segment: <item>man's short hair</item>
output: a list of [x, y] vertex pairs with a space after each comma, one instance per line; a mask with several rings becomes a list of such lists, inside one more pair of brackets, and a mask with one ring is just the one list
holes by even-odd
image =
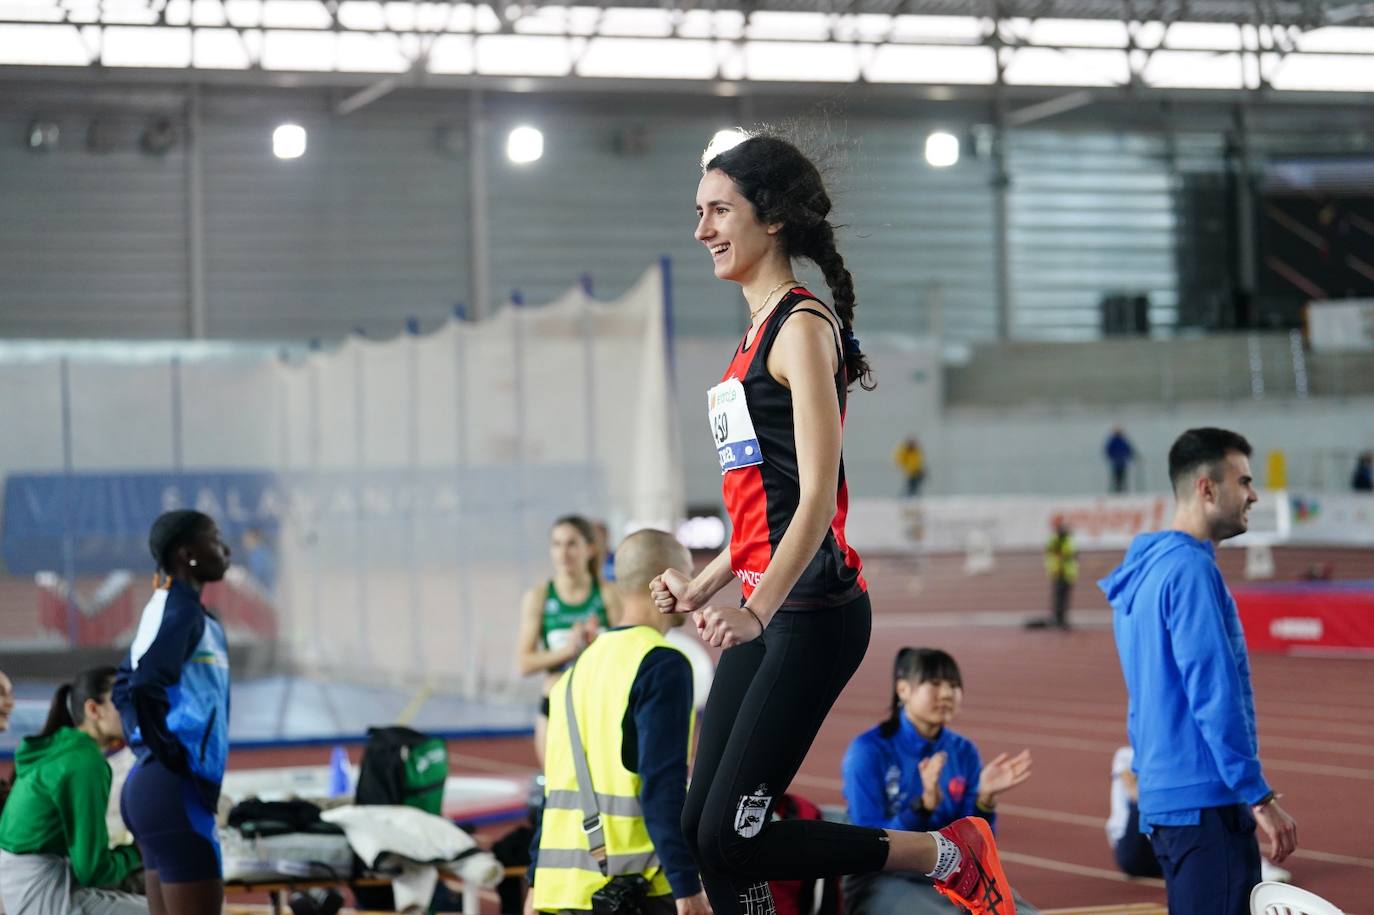
[[692, 564], [690, 553], [673, 535], [658, 530], [644, 529], [631, 534], [622, 541], [615, 553], [616, 586], [627, 593], [647, 591], [653, 578], [670, 568], [691, 574]]
[[1248, 458], [1252, 453], [1251, 445], [1243, 436], [1228, 430], [1212, 427], [1203, 427], [1186, 430], [1173, 444], [1169, 453], [1169, 475], [1171, 484], [1177, 494], [1181, 485], [1192, 479], [1197, 469], [1205, 467], [1213, 481], [1220, 481], [1220, 467], [1229, 453], [1237, 452]]

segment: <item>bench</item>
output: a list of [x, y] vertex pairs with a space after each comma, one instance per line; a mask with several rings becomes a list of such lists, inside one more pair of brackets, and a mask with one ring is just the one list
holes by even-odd
[[1043, 908], [1040, 915], [1169, 915], [1168, 906], [1156, 903], [1127, 903], [1118, 905], [1090, 905], [1078, 908]]
[[[337, 888], [343, 886], [379, 887], [391, 885], [391, 879], [384, 875], [374, 875], [351, 879], [317, 878], [283, 878], [264, 881], [225, 881], [225, 893], [266, 893], [269, 898], [269, 906], [226, 905], [224, 913], [243, 913], [269, 912], [273, 915], [284, 915], [288, 910], [285, 899], [293, 892], [312, 889]], [[478, 887], [465, 884], [457, 874], [440, 868], [439, 873], [442, 882], [462, 892], [464, 912], [480, 913], [480, 891]], [[504, 877], [523, 877], [528, 869], [524, 865], [505, 868]]]

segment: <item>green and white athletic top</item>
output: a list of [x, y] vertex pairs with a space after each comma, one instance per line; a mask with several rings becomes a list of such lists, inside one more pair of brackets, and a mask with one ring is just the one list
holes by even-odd
[[603, 631], [610, 627], [605, 604], [598, 582], [593, 579], [588, 598], [579, 604], [569, 604], [561, 599], [551, 579], [547, 586], [541, 623], [541, 638], [547, 650], [558, 650], [566, 646], [570, 638], [573, 625], [594, 615]]

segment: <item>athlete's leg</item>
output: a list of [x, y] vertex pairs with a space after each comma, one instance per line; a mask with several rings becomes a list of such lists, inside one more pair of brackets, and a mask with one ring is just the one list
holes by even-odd
[[802, 879], [878, 870], [884, 866], [889, 850], [888, 835], [882, 830], [816, 821], [770, 821], [775, 801], [787, 790], [831, 706], [862, 659], [867, 646], [871, 621], [867, 596], [833, 610], [780, 612], [772, 619], [762, 639], [762, 658], [739, 703], [728, 738], [718, 757], [698, 819], [697, 848], [708, 894], [717, 915], [773, 911], [766, 883], [767, 879]]
[[148, 901], [148, 907], [150, 915], [172, 915], [164, 899], [161, 882], [155, 870], [149, 869], [145, 871], [145, 885]]
[[[129, 775], [121, 801], [124, 816], [143, 853], [146, 870], [149, 910], [152, 915], [219, 915], [223, 899], [222, 864], [215, 824], [215, 815], [189, 778], [169, 770], [154, 759], [146, 758], [137, 765]], [[159, 899], [161, 909], [154, 908]]]
[[162, 884], [162, 893], [168, 912], [174, 915], [221, 915], [223, 907], [224, 889], [222, 880], [204, 881]]
[[728, 881], [724, 874], [717, 873], [703, 857], [698, 843], [706, 801], [744, 698], [763, 660], [765, 652], [763, 639], [757, 639], [723, 652], [714, 677], [703, 714], [694, 766], [684, 806], [682, 821], [683, 834], [697, 864], [709, 895], [712, 884], [728, 888]]

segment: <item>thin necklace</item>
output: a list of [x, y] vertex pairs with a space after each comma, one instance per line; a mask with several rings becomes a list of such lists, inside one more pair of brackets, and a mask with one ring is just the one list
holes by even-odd
[[757, 309], [752, 309], [750, 313], [751, 317], [751, 324], [767, 306], [772, 295], [788, 283], [797, 284], [796, 278], [788, 278], [771, 288], [764, 297], [760, 305]]

